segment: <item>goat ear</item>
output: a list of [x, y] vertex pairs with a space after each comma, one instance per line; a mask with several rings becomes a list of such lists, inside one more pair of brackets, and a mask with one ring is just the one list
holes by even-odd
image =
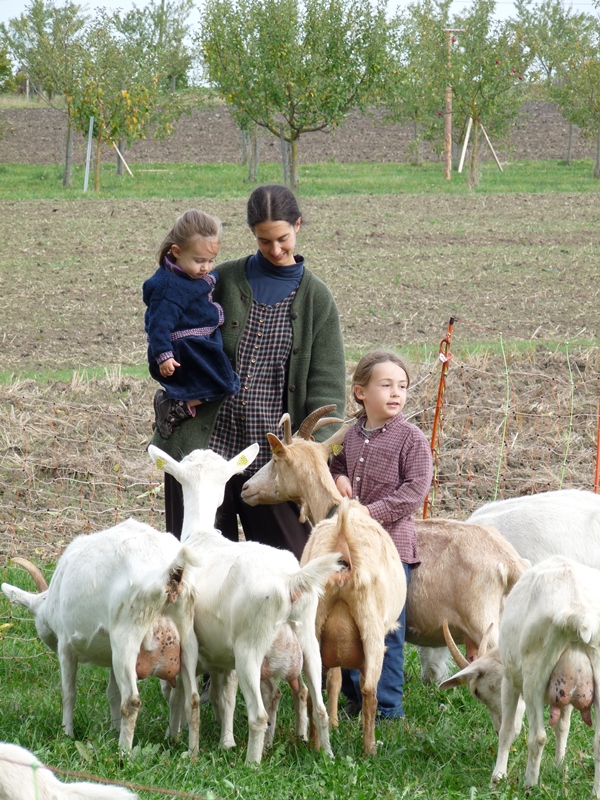
[[285, 445], [280, 441], [276, 435], [271, 433], [266, 433], [267, 437], [273, 456], [281, 457], [285, 457], [287, 449]]
[[455, 687], [466, 685], [473, 674], [478, 668], [478, 667], [475, 661], [463, 669], [453, 675], [439, 684], [438, 688], [443, 690], [448, 689], [457, 688]]
[[321, 443], [326, 450], [327, 456], [334, 455], [340, 452], [340, 446], [343, 445], [345, 435], [350, 426], [344, 424], [331, 436]]
[[179, 464], [169, 455], [155, 446], [150, 444], [148, 447], [148, 453], [158, 470], [164, 470], [175, 476]]
[[231, 475], [237, 474], [242, 472], [255, 460], [260, 448], [258, 443], [254, 443], [230, 460], [228, 463]]

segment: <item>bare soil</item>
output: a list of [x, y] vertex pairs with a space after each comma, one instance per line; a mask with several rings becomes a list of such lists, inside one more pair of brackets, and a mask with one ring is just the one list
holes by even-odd
[[[592, 489], [596, 451], [600, 323], [600, 231], [596, 198], [589, 195], [547, 193], [542, 195], [335, 197], [304, 200], [300, 247], [310, 268], [330, 286], [340, 310], [350, 367], [357, 354], [379, 345], [410, 350], [416, 375], [407, 410], [430, 438], [441, 365], [436, 355], [451, 316], [456, 318], [436, 474], [433, 515], [466, 517], [473, 508], [492, 498], [569, 487]], [[150, 436], [153, 381], [121, 375], [121, 370], [146, 365], [141, 283], [154, 270], [154, 254], [163, 235], [183, 207], [172, 201], [89, 200], [0, 202], [0, 304], [3, 372], [16, 376], [0, 388], [0, 558], [24, 552], [37, 560], [53, 560], [76, 533], [102, 529], [132, 514], [162, 527], [160, 476], [153, 472], [144, 448]], [[240, 139], [227, 112], [211, 110], [183, 118], [171, 140], [136, 144], [127, 155], [132, 161], [239, 161]], [[354, 115], [333, 135], [306, 135], [301, 150], [302, 161], [406, 160], [409, 130]], [[62, 117], [57, 111], [32, 109], [0, 112], [8, 133], [0, 143], [0, 161], [48, 164], [62, 161]], [[550, 105], [530, 103], [502, 158], [563, 158], [567, 126]], [[253, 251], [254, 243], [244, 223], [244, 200], [210, 201], [210, 209], [225, 221], [222, 259]], [[61, 369], [77, 371], [72, 380], [46, 382], [24, 377]], [[276, 143], [263, 142], [262, 158], [278, 159]], [[86, 369], [105, 369], [104, 378], [86, 380]], [[591, 154], [578, 142], [573, 157]]]
[[[238, 162], [241, 158], [241, 136], [226, 108], [218, 107], [207, 110], [196, 110], [180, 119], [173, 135], [162, 143], [151, 138], [134, 144], [127, 152], [130, 163], [159, 163], [178, 162], [203, 163]], [[381, 112], [364, 115], [354, 112], [332, 133], [317, 132], [303, 135], [300, 146], [300, 162], [317, 163], [332, 160], [340, 162], [404, 162], [410, 160], [409, 147], [413, 133], [409, 126], [383, 124]], [[6, 133], [0, 141], [0, 162], [40, 164], [59, 164], [63, 162], [65, 116], [59, 111], [47, 108], [9, 109], [0, 111], [0, 122]], [[494, 142], [500, 158], [504, 160], [543, 159], [562, 159], [565, 155], [568, 125], [553, 105], [540, 101], [530, 101], [525, 103], [507, 142]], [[260, 159], [269, 162], [279, 161], [279, 142], [268, 134], [263, 134]], [[593, 156], [593, 146], [575, 133], [571, 157], [576, 159]], [[84, 136], [77, 135], [74, 156], [79, 162], [85, 158]], [[424, 145], [423, 160], [438, 160], [439, 156]], [[491, 154], [483, 147], [483, 158], [491, 158]]]

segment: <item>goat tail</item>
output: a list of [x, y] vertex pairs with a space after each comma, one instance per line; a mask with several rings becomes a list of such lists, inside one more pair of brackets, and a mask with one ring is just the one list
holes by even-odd
[[37, 593], [28, 592], [10, 584], [2, 583], [1, 589], [4, 594], [13, 605], [23, 606], [28, 610], [35, 615], [36, 611], [46, 598], [47, 592]]
[[600, 638], [600, 619], [597, 613], [585, 607], [576, 605], [565, 610], [556, 620], [557, 627], [558, 627], [569, 633], [574, 634], [585, 644], [589, 644], [593, 641], [598, 642]]
[[324, 593], [324, 586], [328, 578], [331, 574], [339, 571], [342, 567], [339, 561], [341, 557], [341, 553], [333, 552], [314, 558], [298, 571], [287, 578], [287, 584], [290, 596], [294, 600], [298, 599], [301, 595], [311, 592], [316, 592], [319, 597]]
[[189, 584], [185, 579], [187, 570], [191, 567], [200, 565], [201, 559], [194, 548], [189, 546], [183, 545], [175, 558], [168, 567], [167, 574], [166, 590], [170, 601], [174, 603]]
[[192, 590], [193, 582], [188, 579], [188, 569], [201, 564], [201, 556], [198, 555], [193, 547], [182, 545], [170, 562], [154, 569], [146, 576], [142, 585], [138, 585], [135, 593], [139, 598], [149, 619], [153, 619], [156, 614], [164, 611], [165, 597], [167, 602], [175, 603], [182, 594], [188, 595]]

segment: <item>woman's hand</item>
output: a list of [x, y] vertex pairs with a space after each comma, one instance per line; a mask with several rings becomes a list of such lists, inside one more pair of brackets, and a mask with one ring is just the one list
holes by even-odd
[[168, 377], [174, 374], [176, 368], [180, 366], [180, 364], [174, 358], [170, 358], [163, 362], [159, 366], [159, 370], [162, 377]]
[[348, 477], [344, 475], [340, 475], [336, 480], [336, 486], [342, 497], [346, 497], [352, 499], [353, 496], [351, 483]]

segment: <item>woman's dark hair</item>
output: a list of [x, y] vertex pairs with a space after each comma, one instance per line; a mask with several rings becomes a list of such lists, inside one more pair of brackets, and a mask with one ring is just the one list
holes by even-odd
[[247, 204], [247, 223], [252, 231], [257, 225], [267, 221], [287, 221], [290, 225], [294, 225], [302, 215], [294, 195], [291, 190], [284, 186], [276, 184], [258, 186], [252, 193]]

